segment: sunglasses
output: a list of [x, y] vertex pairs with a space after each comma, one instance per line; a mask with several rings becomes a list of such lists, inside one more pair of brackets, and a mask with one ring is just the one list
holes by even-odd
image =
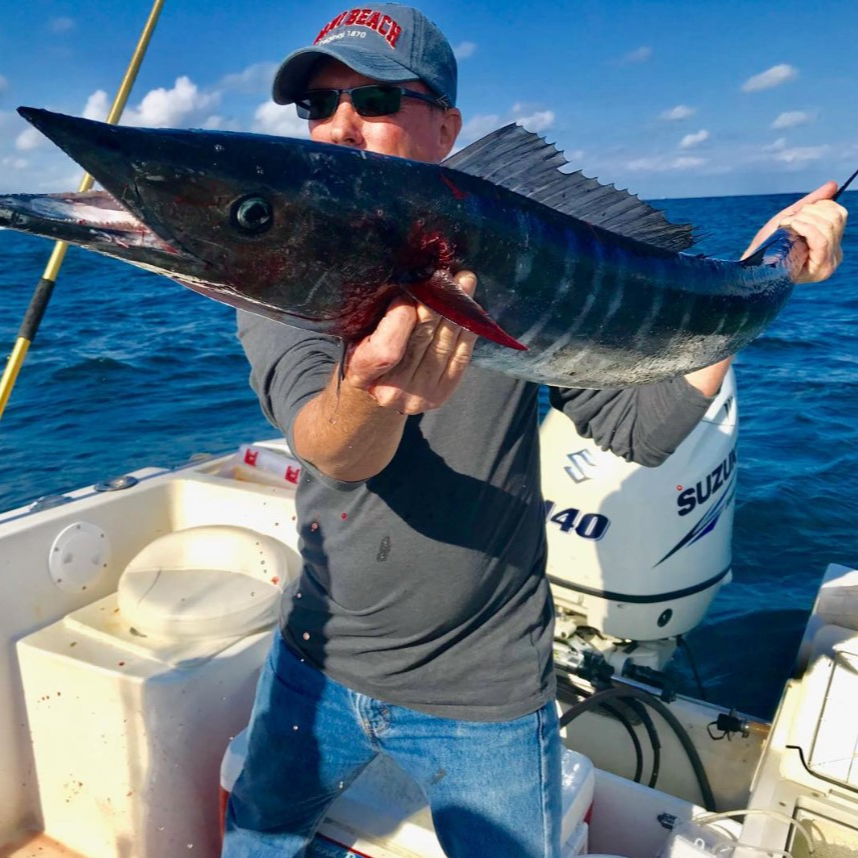
[[399, 86], [371, 84], [356, 87], [340, 89], [319, 89], [306, 92], [295, 101], [297, 113], [301, 119], [314, 120], [324, 120], [333, 116], [339, 105], [340, 97], [343, 93], [350, 95], [352, 106], [361, 117], [378, 117], [391, 115], [400, 111], [403, 97], [419, 100], [446, 110], [446, 100]]

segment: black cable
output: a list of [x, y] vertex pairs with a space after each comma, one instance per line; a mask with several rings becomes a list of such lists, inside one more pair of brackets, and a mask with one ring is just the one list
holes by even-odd
[[602, 703], [600, 707], [622, 724], [626, 730], [631, 740], [635, 750], [636, 760], [634, 779], [635, 783], [640, 783], [643, 770], [643, 753], [641, 744], [635, 731], [632, 725], [628, 719], [620, 710], [608, 703]]
[[653, 753], [653, 761], [651, 774], [648, 786], [655, 789], [660, 771], [661, 751], [661, 745], [659, 736], [652, 719], [649, 715], [644, 706], [639, 700], [630, 700], [625, 703], [639, 716], [649, 737]]
[[698, 671], [690, 646], [686, 640], [682, 635], [677, 635], [676, 638], [679, 645], [684, 651], [688, 660], [698, 687], [698, 692], [700, 697], [704, 702], [708, 702], [704, 686]]
[[716, 812], [716, 806], [710, 783], [698, 753], [684, 728], [672, 712], [653, 695], [632, 686], [608, 688], [593, 695], [566, 712], [560, 719], [560, 728], [565, 726], [585, 712], [597, 707], [607, 700], [629, 698], [639, 699], [660, 714], [671, 728], [685, 751], [697, 779], [701, 793], [704, 807], [709, 811]]
[[[634, 781], [640, 784], [643, 771], [643, 753], [640, 741], [629, 719], [617, 708], [608, 703], [602, 703], [600, 707], [622, 724], [629, 736], [633, 745], [636, 759]], [[566, 701], [571, 703], [572, 707], [578, 706], [585, 698], [580, 689], [572, 685], [564, 674], [558, 674], [558, 688], [559, 696], [563, 697], [563, 691], [568, 692], [572, 699]]]

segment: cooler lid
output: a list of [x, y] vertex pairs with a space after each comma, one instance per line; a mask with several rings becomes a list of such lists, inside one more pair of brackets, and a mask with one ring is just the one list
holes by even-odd
[[118, 582], [118, 603], [122, 615], [132, 627], [146, 634], [187, 639], [237, 637], [257, 631], [276, 622], [282, 588], [298, 571], [297, 554], [278, 540], [246, 528], [222, 525], [213, 525], [172, 532], [151, 542], [131, 560]]

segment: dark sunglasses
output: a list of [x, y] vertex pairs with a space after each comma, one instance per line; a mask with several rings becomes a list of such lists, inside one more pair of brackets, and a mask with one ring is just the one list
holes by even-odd
[[371, 84], [356, 87], [340, 89], [322, 89], [307, 91], [295, 101], [298, 116], [303, 119], [312, 120], [322, 120], [330, 118], [336, 112], [342, 94], [348, 94], [354, 108], [359, 115], [365, 117], [378, 117], [396, 114], [401, 108], [402, 98], [406, 97], [423, 101], [439, 108], [446, 109], [446, 100], [399, 86]]

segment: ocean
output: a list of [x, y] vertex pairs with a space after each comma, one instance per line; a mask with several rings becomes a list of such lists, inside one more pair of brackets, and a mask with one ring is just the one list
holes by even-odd
[[[826, 283], [797, 287], [791, 302], [772, 326], [738, 356], [735, 366], [741, 420], [732, 584], [721, 590], [704, 622], [687, 637], [709, 700], [762, 717], [771, 717], [795, 656], [797, 644], [820, 578], [829, 562], [858, 566], [858, 354], [855, 333], [858, 310], [858, 228], [847, 229], [843, 265]], [[248, 368], [234, 332], [234, 311], [159, 277], [71, 247], [52, 301], [0, 424], [0, 512], [25, 505], [39, 497], [74, 489], [148, 465], [168, 467], [185, 464], [193, 454], [231, 452], [239, 443], [275, 436], [248, 385]], [[796, 197], [778, 195], [656, 201], [671, 219], [692, 222], [704, 235], [699, 251], [726, 257], [739, 256], [759, 226]], [[10, 352], [33, 289], [52, 250], [48, 241], [0, 230], [0, 348]], [[687, 665], [680, 656], [676, 675], [683, 691], [697, 693]], [[846, 192], [842, 202], [858, 216], [858, 193]]]

